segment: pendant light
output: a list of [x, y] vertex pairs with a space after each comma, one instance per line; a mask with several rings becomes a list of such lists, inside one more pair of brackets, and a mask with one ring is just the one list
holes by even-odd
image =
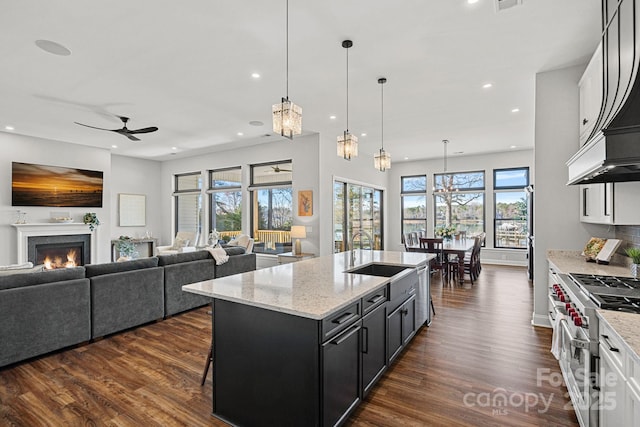
[[349, 132], [348, 117], [349, 119], [349, 94], [348, 51], [353, 46], [353, 42], [350, 40], [345, 40], [342, 42], [342, 46], [346, 51], [346, 118], [346, 130], [342, 133], [344, 134], [337, 137], [337, 155], [342, 157], [347, 160], [350, 160], [358, 155], [358, 141], [357, 137]]
[[383, 77], [378, 79], [381, 89], [381, 147], [378, 154], [374, 156], [374, 164], [375, 168], [382, 172], [386, 171], [386, 170], [391, 168], [391, 157], [389, 153], [385, 152], [384, 147], [384, 98], [383, 89], [384, 85], [387, 81], [387, 79]]
[[442, 193], [447, 193], [451, 192], [458, 191], [458, 187], [454, 188], [453, 183], [451, 182], [447, 183], [447, 145], [450, 141], [445, 139], [446, 140], [442, 140], [444, 153], [443, 158], [444, 167], [443, 168], [443, 174], [441, 174], [442, 179], [441, 180], [441, 188], [437, 188], [437, 182], [434, 182], [433, 192]]
[[288, 0], [286, 2], [286, 97], [281, 99], [282, 102], [272, 105], [273, 123], [273, 132], [292, 140], [294, 135], [300, 135], [302, 132], [302, 108], [290, 101], [288, 96], [289, 80], [289, 4]]

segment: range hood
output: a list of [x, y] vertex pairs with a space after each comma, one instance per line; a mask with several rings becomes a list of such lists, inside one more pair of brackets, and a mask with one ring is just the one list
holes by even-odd
[[575, 155], [567, 161], [569, 180], [567, 185], [614, 182], [640, 181], [640, 34], [636, 30], [636, 19], [633, 0], [622, 0], [617, 8], [607, 9], [607, 0], [603, 0], [603, 21], [604, 29], [602, 39], [602, 100], [599, 113], [592, 131], [586, 142]]

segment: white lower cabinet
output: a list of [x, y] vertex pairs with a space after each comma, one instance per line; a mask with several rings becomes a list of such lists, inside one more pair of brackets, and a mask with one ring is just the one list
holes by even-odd
[[625, 425], [634, 426], [640, 425], [640, 363], [630, 355], [627, 358], [627, 374], [625, 410], [626, 413], [625, 418]]
[[617, 365], [612, 356], [610, 350], [601, 344], [600, 347], [600, 404], [599, 420], [601, 426], [616, 426], [629, 425], [624, 423], [625, 419], [626, 395], [626, 379], [624, 375]]

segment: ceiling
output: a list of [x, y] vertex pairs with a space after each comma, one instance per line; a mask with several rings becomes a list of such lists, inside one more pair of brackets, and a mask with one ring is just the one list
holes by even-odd
[[[0, 20], [3, 35], [0, 39], [0, 132], [12, 125], [14, 133], [104, 148], [121, 155], [162, 160], [272, 141], [271, 106], [286, 95], [286, 0], [206, 1], [113, 0], [108, 2], [78, 0], [12, 1], [5, 3]], [[340, 46], [344, 39], [354, 40], [349, 53], [349, 130], [360, 137], [360, 155], [372, 156], [381, 144], [381, 89], [377, 81], [382, 75], [389, 80], [384, 87], [384, 145], [395, 160], [442, 157], [442, 139], [450, 139], [449, 155], [533, 148], [535, 73], [587, 62], [599, 41], [599, 0], [524, 0], [523, 4], [498, 12], [493, 0], [480, 0], [473, 5], [464, 0], [406, 0], [401, 2], [362, 0], [289, 1], [289, 98], [303, 108], [303, 133], [320, 133], [323, 142], [332, 141], [346, 128], [346, 50]], [[141, 141], [133, 142], [119, 134], [79, 126], [73, 122], [111, 129], [123, 127], [117, 116], [130, 116], [129, 129], [157, 126], [159, 131], [139, 136]], [[52, 40], [72, 50], [69, 56], [54, 55], [37, 48], [35, 40]], [[249, 125], [251, 121], [264, 122], [263, 126]]]

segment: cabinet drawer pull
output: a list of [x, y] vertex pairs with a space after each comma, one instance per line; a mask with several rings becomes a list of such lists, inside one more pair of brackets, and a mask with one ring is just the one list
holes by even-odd
[[609, 339], [608, 335], [604, 335], [603, 333], [602, 337], [610, 351], [615, 352], [619, 352], [619, 349], [615, 347], [614, 348], [609, 340]]
[[354, 326], [350, 333], [342, 333], [344, 334], [340, 337], [331, 341], [330, 343], [335, 345], [339, 345], [346, 340], [356, 333], [360, 330], [361, 326], [357, 325], [358, 326]]
[[586, 125], [587, 124], [589, 120], [585, 118], [583, 118], [582, 123], [584, 125]]
[[385, 298], [385, 296], [383, 295], [376, 295], [376, 296], [368, 300], [367, 302], [374, 304]]
[[331, 322], [339, 325], [358, 317], [358, 313], [346, 313], [335, 319]]

